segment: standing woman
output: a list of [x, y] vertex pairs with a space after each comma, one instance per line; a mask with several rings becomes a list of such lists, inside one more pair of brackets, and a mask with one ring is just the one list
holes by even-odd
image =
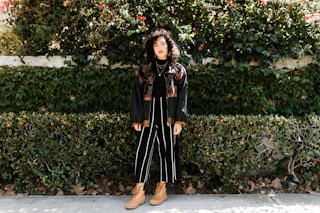
[[144, 45], [146, 60], [146, 64], [142, 65], [135, 72], [135, 78], [131, 111], [131, 121], [135, 130], [140, 132], [136, 154], [135, 167], [135, 175], [136, 185], [133, 191], [133, 197], [126, 205], [126, 209], [133, 209], [145, 203], [145, 194], [144, 187], [149, 177], [151, 161], [152, 161], [154, 147], [157, 146], [159, 158], [160, 170], [159, 181], [153, 197], [150, 201], [150, 205], [158, 205], [163, 203], [167, 198], [166, 183], [174, 183], [179, 177], [179, 159], [176, 136], [180, 134], [183, 126], [187, 123], [187, 78], [186, 69], [176, 61], [180, 55], [179, 49], [171, 37], [170, 33], [162, 28], [151, 33], [145, 40]]

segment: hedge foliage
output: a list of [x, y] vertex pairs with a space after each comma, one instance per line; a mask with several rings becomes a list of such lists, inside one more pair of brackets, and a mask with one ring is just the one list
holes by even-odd
[[228, 66], [224, 65], [213, 65], [211, 66], [200, 66], [190, 70], [189, 77], [190, 88], [189, 93], [190, 100], [188, 105], [192, 113], [201, 114], [240, 114], [244, 115], [249, 114], [279, 114], [287, 116], [294, 115], [319, 114], [320, 106], [320, 80], [319, 76], [320, 72], [318, 65], [310, 65], [306, 67], [287, 72], [270, 68], [266, 68], [236, 65], [232, 65]]
[[143, 57], [142, 42], [147, 33], [158, 27], [163, 27], [171, 31], [181, 48], [185, 62], [190, 61], [189, 56], [198, 61], [205, 57], [214, 57], [219, 59], [220, 63], [230, 62], [232, 58], [241, 63], [248, 63], [253, 59], [257, 60], [264, 65], [268, 65], [282, 57], [298, 58], [305, 55], [312, 55], [319, 59], [319, 44], [320, 34], [318, 18], [319, 2], [315, 0], [302, 1], [298, 0], [270, 0], [266, 1], [254, 0], [223, 0], [219, 1], [203, 0], [172, 1], [168, 0], [145, 0], [72, 0], [38, 0], [15, 1], [10, 11], [13, 31], [21, 41], [20, 55], [73, 55], [76, 62], [80, 65], [87, 65], [87, 55], [107, 56], [111, 63], [121, 61], [127, 64], [137, 64]]
[[[285, 73], [283, 70], [263, 69], [259, 67], [240, 67], [233, 65], [226, 67], [222, 65], [207, 65], [188, 67], [189, 91], [188, 109], [191, 114], [244, 114], [277, 114], [287, 116], [293, 115], [298, 116], [309, 114], [320, 114], [320, 69], [316, 64]], [[108, 67], [99, 67], [82, 69], [70, 68], [18, 67], [2, 67], [0, 74], [0, 112], [39, 111], [45, 112], [80, 113], [104, 111], [125, 113], [129, 111], [133, 84], [133, 71], [136, 67], [112, 69]]]
[[[0, 133], [1, 137], [0, 150], [0, 162], [1, 172], [0, 181], [14, 184], [16, 191], [34, 193], [37, 188], [41, 186], [47, 187], [51, 191], [62, 190], [66, 193], [71, 193], [71, 188], [75, 185], [79, 185], [89, 189], [102, 178], [109, 177], [128, 181], [132, 181], [135, 153], [132, 148], [136, 146], [136, 133], [130, 127], [128, 114], [100, 112], [96, 113], [76, 114], [18, 112], [20, 113], [1, 113], [0, 118]], [[180, 141], [183, 177], [192, 176], [194, 181], [201, 181], [207, 187], [219, 192], [244, 192], [249, 189], [244, 177], [253, 175], [266, 177], [279, 176], [287, 176], [287, 181], [296, 181], [303, 185], [317, 184], [320, 173], [319, 161], [320, 157], [320, 119], [316, 116], [310, 116], [303, 119], [287, 118], [280, 116], [220, 116], [212, 115], [204, 116], [190, 115], [189, 125], [184, 130]], [[157, 170], [154, 163], [153, 170]], [[287, 187], [286, 183], [282, 184]]]
[[90, 186], [100, 178], [108, 176], [126, 177], [127, 173], [132, 165], [132, 149], [134, 141], [131, 129], [128, 127], [128, 115], [102, 113], [82, 115], [76, 114], [71, 114], [49, 113], [43, 114], [22, 112], [20, 113], [9, 113], [1, 114], [1, 134], [0, 152], [1, 166], [1, 178], [2, 182], [14, 183], [18, 190], [24, 190], [31, 192], [36, 189], [39, 183], [53, 190], [64, 189], [67, 193], [74, 184]]
[[123, 111], [128, 112], [129, 108], [132, 88], [133, 71], [125, 69], [112, 69], [108, 68], [94, 69], [87, 71], [80, 71], [77, 69], [64, 68], [58, 69], [52, 68], [22, 67], [14, 68], [2, 67], [0, 84], [1, 90], [1, 95], [0, 112], [36, 111], [79, 112], [110, 111]]
[[[138, 64], [143, 60], [142, 41], [146, 34], [158, 27], [164, 27], [172, 32], [182, 51], [182, 63], [191, 64], [191, 58], [200, 63], [205, 56], [217, 59], [217, 64], [188, 66], [190, 119], [181, 139], [181, 151], [184, 176], [191, 176], [215, 191], [238, 192], [248, 191], [248, 184], [243, 176], [258, 175], [266, 176], [279, 175], [288, 176], [287, 181], [291, 180], [307, 185], [318, 182], [320, 173], [319, 160], [319, 132], [320, 92], [319, 63], [292, 70], [276, 70], [271, 65], [280, 58], [287, 57], [300, 59], [307, 54], [319, 60], [319, 38], [318, 1], [269, 1], [265, 4], [257, 0], [215, 1], [175, 1], [81, 0], [71, 0], [31, 1], [27, 0], [14, 3], [10, 10], [14, 39], [20, 41], [13, 44], [4, 36], [0, 43], [5, 46], [6, 40], [14, 53], [20, 55], [73, 55], [78, 67], [56, 69], [31, 67], [8, 68], [2, 66], [0, 74], [0, 152], [1, 182], [13, 183], [17, 190], [31, 192], [42, 185], [53, 191], [60, 190], [71, 193], [73, 184], [90, 188], [101, 178], [110, 176], [127, 180], [131, 178], [134, 160], [135, 134], [130, 126], [127, 114], [130, 104], [133, 68], [90, 67], [87, 55], [107, 56], [111, 64], [120, 61], [125, 64]], [[253, 59], [258, 66], [249, 65]], [[12, 45], [21, 47], [18, 51]]]

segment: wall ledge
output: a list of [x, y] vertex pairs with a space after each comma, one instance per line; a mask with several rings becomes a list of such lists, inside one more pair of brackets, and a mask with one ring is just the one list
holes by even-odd
[[[17, 66], [46, 67], [57, 68], [68, 67], [68, 65], [75, 65], [72, 61], [72, 56], [68, 56], [64, 57], [60, 56], [22, 56], [24, 57], [18, 56], [0, 56], [0, 66], [19, 67]], [[311, 56], [306, 56], [300, 59], [284, 58], [279, 60], [272, 65], [272, 68], [282, 70], [292, 70], [301, 68], [317, 62], [315, 58]], [[219, 64], [218, 60], [214, 58], [206, 58], [202, 60], [202, 64]], [[97, 65], [110, 65], [108, 59], [104, 56], [97, 61]], [[112, 68], [120, 68], [131, 67], [133, 66], [126, 65], [119, 63], [111, 65]], [[255, 62], [249, 63], [253, 66], [259, 66], [259, 63], [254, 61]], [[93, 56], [89, 56], [87, 60], [93, 60], [96, 58]], [[196, 65], [195, 63], [191, 62], [190, 66]]]

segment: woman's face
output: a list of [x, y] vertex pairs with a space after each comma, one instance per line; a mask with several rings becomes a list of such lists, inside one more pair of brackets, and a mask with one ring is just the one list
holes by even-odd
[[157, 57], [157, 59], [164, 60], [166, 60], [168, 56], [168, 45], [165, 38], [163, 36], [159, 36], [161, 37], [158, 37], [156, 41], [154, 42], [153, 47], [154, 52]]

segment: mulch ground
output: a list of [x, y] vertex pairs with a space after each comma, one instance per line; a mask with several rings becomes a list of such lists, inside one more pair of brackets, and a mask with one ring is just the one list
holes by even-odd
[[[221, 190], [224, 186], [218, 186], [210, 189], [200, 182], [192, 182], [192, 180], [185, 178], [174, 184], [167, 184], [167, 190], [168, 194], [220, 194], [231, 193], [235, 194], [240, 193], [259, 193], [263, 194], [274, 193], [320, 193], [320, 182], [314, 182], [310, 184], [304, 184], [303, 186], [287, 179], [287, 177], [270, 179], [265, 177], [259, 177], [254, 179], [252, 178], [245, 178], [241, 179], [235, 188], [228, 192]], [[66, 192], [59, 190], [50, 190], [50, 187], [39, 185], [32, 189], [32, 192], [27, 192], [19, 191], [11, 184], [0, 183], [0, 195], [15, 195], [19, 194], [32, 195], [125, 195], [130, 194], [134, 186], [134, 182], [129, 182], [121, 180], [114, 180], [110, 178], [104, 178], [89, 188], [79, 185], [70, 186], [70, 191]], [[146, 184], [145, 189], [147, 194], [152, 194], [156, 187], [156, 182], [151, 181]], [[247, 187], [242, 188], [243, 184]]]

